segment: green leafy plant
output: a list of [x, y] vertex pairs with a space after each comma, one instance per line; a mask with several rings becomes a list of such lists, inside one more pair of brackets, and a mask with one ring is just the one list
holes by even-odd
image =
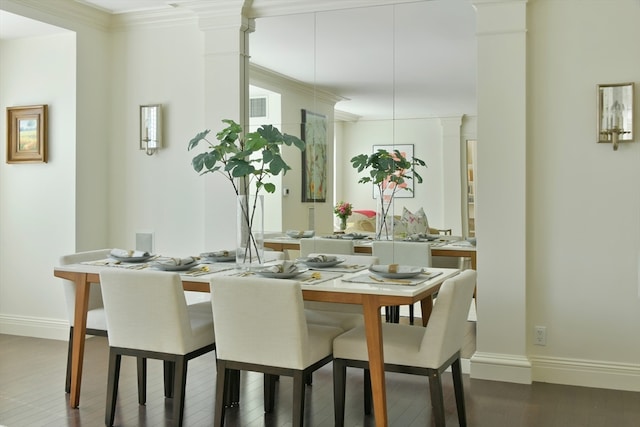
[[[219, 173], [229, 180], [237, 196], [246, 195], [244, 205], [241, 204], [243, 228], [242, 245], [245, 259], [251, 259], [259, 255], [258, 244], [253, 233], [254, 217], [261, 190], [271, 193], [275, 193], [276, 185], [268, 181], [272, 176], [284, 175], [292, 168], [282, 159], [281, 150], [283, 145], [294, 146], [303, 151], [305, 146], [303, 141], [298, 137], [281, 132], [275, 127], [271, 125], [263, 125], [255, 131], [246, 133], [242, 139], [242, 127], [233, 120], [226, 119], [221, 121], [228, 126], [216, 134], [217, 143], [213, 143], [207, 139], [210, 129], [199, 133], [189, 141], [188, 150], [194, 149], [202, 142], [207, 143], [207, 150], [195, 156], [192, 160], [193, 169], [202, 175], [208, 173]], [[255, 190], [251, 195], [252, 185]]]
[[425, 161], [413, 156], [409, 161], [398, 149], [391, 152], [383, 149], [379, 149], [371, 155], [363, 154], [355, 156], [351, 159], [352, 166], [360, 173], [367, 170], [367, 175], [361, 177], [357, 183], [373, 183], [376, 187], [381, 206], [376, 231], [376, 238], [380, 239], [383, 235], [388, 238], [391, 227], [388, 216], [396, 193], [401, 190], [414, 191], [408, 184], [408, 180], [415, 180], [419, 183], [423, 183], [423, 178], [415, 170], [416, 166], [426, 166]]

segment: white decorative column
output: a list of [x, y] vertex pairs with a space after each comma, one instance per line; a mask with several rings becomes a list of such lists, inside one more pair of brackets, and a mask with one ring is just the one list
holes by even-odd
[[440, 118], [442, 128], [442, 142], [443, 164], [446, 165], [443, 169], [443, 200], [441, 217], [447, 220], [441, 225], [445, 228], [451, 228], [453, 235], [462, 235], [462, 201], [466, 199], [466, 189], [463, 190], [462, 181], [462, 167], [465, 166], [464, 169], [466, 175], [466, 165], [463, 165], [463, 159], [461, 155], [461, 132], [462, 116], [446, 117]]
[[476, 216], [476, 230], [478, 254], [477, 350], [471, 361], [471, 376], [475, 378], [524, 383], [531, 383], [531, 364], [526, 353], [527, 332], [526, 327], [526, 196], [527, 91], [526, 59], [527, 53], [526, 34], [527, 0], [472, 0], [477, 12], [478, 60], [478, 174]]
[[[205, 118], [204, 129], [211, 129], [210, 137], [215, 140], [215, 134], [225, 126], [221, 119], [231, 119], [248, 128], [249, 44], [249, 34], [253, 29], [253, 21], [243, 15], [244, 0], [228, 0], [222, 3], [204, 2], [194, 2], [190, 6], [198, 17], [199, 27], [203, 32], [204, 40], [203, 50], [204, 60], [204, 104]], [[204, 187], [205, 209], [205, 222], [202, 227], [205, 234], [204, 245], [210, 250], [235, 247], [236, 241], [235, 212], [236, 196], [227, 180], [218, 174], [207, 174]]]

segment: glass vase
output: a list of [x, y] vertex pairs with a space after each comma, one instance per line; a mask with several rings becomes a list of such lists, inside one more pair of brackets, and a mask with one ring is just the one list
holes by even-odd
[[391, 195], [385, 195], [377, 198], [376, 221], [376, 234], [375, 236], [376, 240], [393, 240], [394, 234], [394, 219], [392, 213], [392, 199]]
[[340, 223], [340, 230], [344, 232], [346, 230], [347, 226], [347, 219], [346, 217], [342, 217]]
[[237, 236], [236, 263], [238, 268], [248, 268], [264, 263], [264, 195], [239, 195], [237, 198]]

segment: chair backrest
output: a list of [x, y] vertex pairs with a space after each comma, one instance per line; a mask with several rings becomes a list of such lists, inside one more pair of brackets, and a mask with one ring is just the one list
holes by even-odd
[[353, 240], [334, 239], [324, 238], [311, 238], [307, 239], [300, 239], [300, 256], [304, 257], [309, 255], [311, 253], [334, 254], [341, 254], [350, 255], [354, 253], [354, 245]]
[[117, 268], [111, 268], [101, 271], [100, 276], [110, 346], [178, 354], [185, 354], [194, 349], [193, 336], [182, 284], [179, 274], [159, 271], [140, 271]]
[[462, 348], [465, 332], [465, 326], [475, 287], [477, 274], [475, 270], [465, 270], [458, 275], [446, 280], [441, 286], [421, 343], [420, 351], [424, 356], [423, 360], [427, 368], [438, 368], [457, 351]]
[[431, 248], [429, 242], [413, 242], [391, 241], [372, 241], [372, 255], [378, 257], [381, 264], [394, 264], [394, 263], [406, 265], [428, 267], [432, 266]]
[[285, 253], [281, 251], [265, 250], [264, 253], [264, 262], [277, 261], [286, 259], [285, 258]]
[[303, 309], [303, 301], [300, 283], [292, 280], [221, 276], [210, 279], [211, 297], [216, 337], [216, 354], [219, 359], [298, 369], [304, 369], [310, 361], [308, 352], [310, 344], [306, 320]]
[[333, 255], [345, 259], [344, 264], [348, 264], [355, 265], [353, 264], [368, 265], [372, 265], [379, 264], [379, 258], [374, 256], [368, 255], [349, 255], [329, 253], [311, 253], [307, 256], [311, 257], [319, 255]]
[[[86, 251], [60, 256], [58, 263], [60, 266], [64, 265], [75, 264], [87, 261], [94, 261], [108, 258], [112, 249], [101, 249], [99, 250]], [[76, 287], [74, 282], [69, 280], [63, 279], [63, 287], [67, 309], [68, 320], [71, 326], [74, 326], [75, 295], [76, 291]], [[98, 283], [91, 283], [88, 309], [91, 310], [102, 308], [103, 304], [100, 286]]]

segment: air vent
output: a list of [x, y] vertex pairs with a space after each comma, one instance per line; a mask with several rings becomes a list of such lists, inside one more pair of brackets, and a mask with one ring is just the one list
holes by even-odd
[[257, 97], [255, 98], [251, 98], [249, 107], [250, 118], [267, 118], [267, 97]]

